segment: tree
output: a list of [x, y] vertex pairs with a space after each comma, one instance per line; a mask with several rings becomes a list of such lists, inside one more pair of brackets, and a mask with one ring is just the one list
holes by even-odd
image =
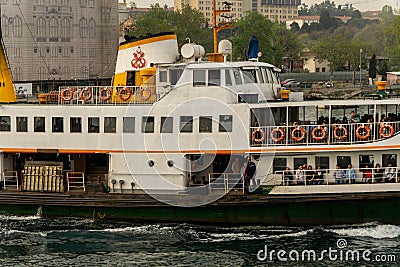
[[231, 39], [233, 46], [233, 57], [242, 59], [242, 60], [247, 58], [247, 54], [248, 44], [251, 36], [255, 36], [259, 39], [260, 49], [262, 56], [261, 60], [274, 63], [281, 62], [281, 58], [279, 59], [275, 58], [274, 50], [279, 48], [273, 43], [272, 32], [273, 23], [258, 12], [247, 12], [240, 20], [233, 25], [233, 30], [234, 34]]
[[369, 77], [373, 79], [377, 78], [376, 77], [377, 70], [376, 65], [377, 61], [376, 63], [376, 56], [377, 55], [373, 54], [369, 63]]
[[151, 5], [151, 7], [149, 11], [138, 18], [134, 26], [134, 30], [129, 34], [136, 36], [144, 36], [150, 33], [154, 34], [162, 32], [176, 32], [178, 40], [178, 45], [181, 46], [186, 43], [188, 37], [193, 42], [203, 45], [207, 51], [212, 51], [212, 30], [205, 28], [206, 21], [202, 13], [195, 9], [187, 5], [180, 10], [175, 12], [171, 12], [166, 9], [161, 8], [159, 4]]
[[387, 25], [391, 23], [394, 17], [393, 8], [390, 6], [386, 5], [382, 7], [381, 18], [383, 22], [383, 24]]
[[325, 60], [329, 62], [328, 65], [330, 70], [331, 80], [333, 77], [333, 72], [340, 67], [344, 66], [348, 61], [348, 53], [349, 43], [346, 39], [341, 36], [330, 36], [325, 39], [319, 42], [312, 50], [317, 54], [317, 58], [321, 61]]
[[400, 45], [399, 47], [400, 39], [400, 16], [395, 16], [389, 25], [386, 26], [384, 30], [385, 43], [386, 47], [386, 51], [390, 58], [395, 65], [400, 63]]

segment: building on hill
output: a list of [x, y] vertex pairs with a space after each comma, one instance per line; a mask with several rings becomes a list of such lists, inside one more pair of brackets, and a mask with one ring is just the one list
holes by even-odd
[[[301, 3], [301, 0], [233, 0], [229, 1], [226, 1], [232, 4], [231, 8], [231, 12], [223, 15], [231, 16], [233, 20], [239, 20], [247, 11], [255, 11], [260, 13], [272, 21], [277, 22], [284, 22], [287, 20], [298, 16], [298, 7]], [[174, 6], [175, 10], [181, 10], [186, 4], [198, 10], [203, 13], [209, 24], [213, 22], [213, 13], [212, 0], [174, 0]], [[217, 9], [223, 9], [225, 0], [216, 0]], [[219, 17], [217, 22], [225, 22], [225, 18]]]

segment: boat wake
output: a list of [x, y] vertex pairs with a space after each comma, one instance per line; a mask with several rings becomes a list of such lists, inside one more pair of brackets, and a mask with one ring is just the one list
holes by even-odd
[[385, 239], [396, 238], [400, 237], [400, 226], [392, 225], [385, 225], [377, 224], [373, 225], [368, 223], [367, 225], [349, 226], [345, 228], [327, 230], [330, 232], [337, 234], [341, 236], [358, 237], [371, 237], [377, 239]]

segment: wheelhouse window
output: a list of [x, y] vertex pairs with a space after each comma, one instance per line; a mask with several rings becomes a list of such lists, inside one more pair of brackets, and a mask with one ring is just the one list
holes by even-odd
[[81, 133], [82, 131], [82, 118], [78, 117], [71, 117], [70, 120], [70, 132], [73, 133]]
[[99, 131], [100, 119], [97, 117], [89, 117], [88, 120], [88, 133], [99, 133]]
[[220, 115], [219, 118], [219, 132], [232, 132], [233, 119], [232, 115]]
[[173, 117], [161, 117], [160, 133], [173, 133]]
[[28, 118], [26, 117], [16, 117], [16, 122], [17, 132], [28, 132]]
[[181, 116], [180, 119], [180, 132], [193, 132], [193, 116]]
[[231, 70], [227, 69], [225, 71], [225, 84], [226, 86], [230, 86], [232, 85], [232, 81], [230, 73], [230, 71]]
[[11, 117], [9, 116], [0, 116], [0, 131], [11, 131]]
[[53, 117], [52, 120], [52, 132], [55, 133], [60, 133], [64, 132], [63, 117]]
[[220, 70], [208, 70], [208, 85], [211, 86], [220, 86], [221, 84], [221, 74]]
[[183, 72], [183, 69], [170, 69], [170, 81], [171, 85], [176, 85], [176, 84], [180, 78]]
[[242, 71], [244, 79], [244, 83], [257, 83], [256, 69], [242, 69]]
[[142, 118], [142, 132], [145, 133], [154, 133], [154, 121], [155, 123], [154, 117], [150, 116], [146, 116]]
[[34, 132], [45, 132], [45, 117], [34, 117]]
[[207, 133], [211, 133], [212, 131], [212, 116], [201, 116], [199, 119], [199, 132]]
[[116, 117], [105, 117], [104, 120], [104, 133], [116, 133]]
[[126, 133], [135, 133], [135, 117], [124, 117], [123, 120], [123, 132]]
[[233, 69], [233, 73], [235, 82], [236, 85], [240, 85], [242, 84], [242, 80], [240, 72], [238, 69]]
[[204, 70], [193, 70], [193, 85], [194, 87], [199, 86], [205, 86], [206, 84], [206, 71]]

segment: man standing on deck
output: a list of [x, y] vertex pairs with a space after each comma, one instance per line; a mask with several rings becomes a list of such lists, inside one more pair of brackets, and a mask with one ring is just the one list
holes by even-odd
[[246, 166], [245, 173], [245, 192], [249, 192], [248, 191], [250, 184], [250, 180], [253, 179], [254, 176], [256, 171], [256, 166], [254, 162], [252, 161], [250, 155], [248, 161], [248, 162]]

